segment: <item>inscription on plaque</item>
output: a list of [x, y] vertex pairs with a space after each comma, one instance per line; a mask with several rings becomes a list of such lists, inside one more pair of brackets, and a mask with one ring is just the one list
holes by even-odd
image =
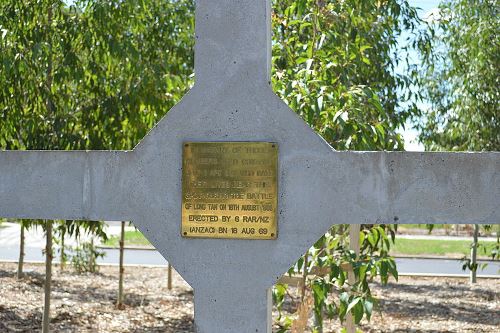
[[269, 142], [185, 142], [183, 146], [182, 191], [182, 222], [181, 233], [183, 237], [218, 238], [256, 239], [277, 239], [277, 221], [276, 212], [277, 208], [278, 144]]

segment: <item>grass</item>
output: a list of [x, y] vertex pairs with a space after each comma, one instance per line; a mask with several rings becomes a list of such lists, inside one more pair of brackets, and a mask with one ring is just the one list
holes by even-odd
[[[402, 224], [398, 225], [398, 231], [416, 229], [429, 231], [429, 224]], [[455, 231], [455, 225], [449, 224], [434, 224], [433, 229], [434, 232], [438, 230], [443, 230], [448, 233], [454, 233]]]
[[[395, 254], [416, 255], [437, 255], [442, 256], [446, 255], [461, 256], [470, 254], [470, 246], [473, 241], [463, 240], [433, 240], [411, 239], [396, 238], [396, 243], [391, 248], [391, 252], [394, 256]], [[486, 241], [481, 241], [478, 243], [491, 246], [496, 242]], [[485, 256], [482, 248], [478, 251], [478, 255]]]
[[[136, 230], [132, 231], [125, 231], [125, 247], [130, 246], [151, 246], [150, 242], [146, 239], [140, 231], [134, 231]], [[114, 247], [119, 247], [119, 236], [111, 236], [103, 245]]]
[[[391, 253], [394, 255], [400, 254], [409, 255], [426, 255], [443, 256], [447, 255], [456, 257], [470, 254], [470, 249], [471, 241], [465, 240], [433, 240], [411, 239], [405, 239], [396, 237], [396, 244], [391, 247]], [[148, 240], [144, 237], [140, 231], [125, 231], [125, 246], [149, 246], [151, 245]], [[108, 246], [117, 247], [119, 246], [119, 236], [111, 236], [104, 245]], [[485, 244], [491, 246], [496, 242], [490, 242], [480, 241], [480, 244]], [[485, 255], [481, 248], [477, 255], [484, 256]]]
[[[398, 228], [411, 229], [421, 229], [426, 230], [427, 228], [427, 224], [402, 224], [398, 225]], [[447, 225], [441, 224], [435, 224], [434, 227], [436, 229], [440, 229]]]

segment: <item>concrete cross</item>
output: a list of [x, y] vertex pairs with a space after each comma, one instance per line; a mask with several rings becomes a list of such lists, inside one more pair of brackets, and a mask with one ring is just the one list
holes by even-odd
[[[270, 288], [287, 269], [333, 224], [382, 223], [479, 223], [499, 224], [500, 219], [500, 153], [336, 152], [312, 130], [274, 94], [270, 86], [270, 0], [197, 0], [196, 7], [195, 87], [153, 129], [133, 151], [0, 151], [0, 216], [16, 218], [115, 220], [131, 220], [195, 290], [195, 326], [199, 333], [271, 332], [271, 303]], [[279, 237], [275, 240], [193, 239], [180, 237], [182, 145], [184, 141], [269, 141], [279, 143], [278, 212]]]

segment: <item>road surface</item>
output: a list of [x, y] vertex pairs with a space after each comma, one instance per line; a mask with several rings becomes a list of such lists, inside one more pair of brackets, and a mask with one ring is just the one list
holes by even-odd
[[[466, 274], [461, 268], [462, 266], [460, 260], [452, 259], [404, 258], [396, 258], [398, 270], [401, 273], [438, 274]], [[17, 224], [6, 223], [0, 229], [0, 260], [5, 260], [14, 261], [18, 260], [19, 244], [19, 228]], [[126, 249], [124, 260], [125, 264], [156, 265], [166, 265], [167, 261], [156, 251], [152, 250], [132, 250]], [[40, 227], [38, 230], [30, 230], [26, 236], [26, 244], [30, 246], [25, 247], [25, 261], [44, 261], [43, 251], [45, 240]], [[104, 249], [105, 254], [104, 258], [98, 258], [97, 263], [114, 264], [118, 264], [119, 251], [115, 249]], [[500, 262], [488, 262], [487, 267], [477, 273], [481, 275], [495, 275], [500, 276]], [[111, 222], [107, 230], [108, 235], [114, 235], [119, 234], [120, 230], [119, 223]], [[75, 242], [71, 240], [68, 245], [74, 246]], [[57, 251], [55, 254], [55, 261], [57, 261]], [[131, 231], [134, 227], [126, 227]]]

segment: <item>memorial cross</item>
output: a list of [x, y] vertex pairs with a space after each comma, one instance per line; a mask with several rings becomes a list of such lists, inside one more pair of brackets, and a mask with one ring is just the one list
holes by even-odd
[[[270, 88], [270, 0], [197, 0], [196, 5], [195, 86], [151, 131], [133, 151], [0, 151], [0, 217], [20, 218], [114, 220], [131, 220], [195, 290], [195, 329], [201, 333], [255, 332], [271, 332], [271, 287], [290, 266], [333, 224], [388, 223], [477, 223], [498, 224], [500, 219], [500, 153], [336, 152], [277, 97]], [[276, 143], [279, 147], [277, 184], [278, 192], [276, 212], [278, 227], [277, 238], [264, 240], [187, 238], [181, 236], [182, 170], [183, 143], [190, 141], [263, 141]]]

